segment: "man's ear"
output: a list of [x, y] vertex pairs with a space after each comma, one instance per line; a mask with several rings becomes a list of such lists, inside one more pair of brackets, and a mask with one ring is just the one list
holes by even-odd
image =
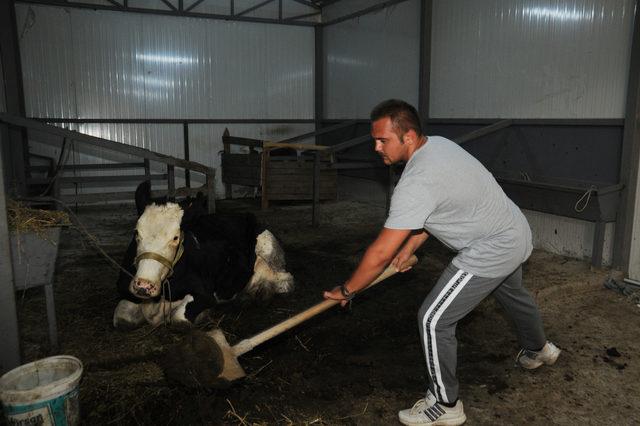
[[415, 144], [418, 139], [416, 132], [412, 129], [409, 129], [403, 136], [403, 143], [408, 144]]

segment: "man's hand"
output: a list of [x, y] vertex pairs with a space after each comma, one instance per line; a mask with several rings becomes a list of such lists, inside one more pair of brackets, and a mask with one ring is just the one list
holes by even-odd
[[414, 230], [394, 258], [390, 264], [395, 267], [397, 272], [405, 272], [412, 268], [409, 266], [402, 266], [424, 242], [428, 239], [429, 235], [423, 228], [419, 230]]
[[406, 246], [401, 249], [393, 260], [392, 259], [391, 265], [394, 266], [397, 272], [405, 272], [411, 269], [413, 266], [403, 266], [411, 256], [413, 253], [413, 251], [409, 249], [408, 250]]
[[340, 286], [336, 286], [338, 287], [334, 287], [331, 291], [325, 291], [322, 296], [326, 299], [337, 300], [341, 301], [340, 302], [341, 307], [345, 307], [350, 301], [345, 298], [342, 293]]

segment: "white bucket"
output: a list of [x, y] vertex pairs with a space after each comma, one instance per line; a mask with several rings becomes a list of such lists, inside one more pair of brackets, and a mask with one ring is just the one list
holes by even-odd
[[17, 367], [0, 377], [0, 396], [8, 425], [35, 425], [67, 426], [77, 425], [79, 418], [79, 412], [78, 387], [83, 369], [81, 361], [73, 356], [61, 355], [46, 358]]

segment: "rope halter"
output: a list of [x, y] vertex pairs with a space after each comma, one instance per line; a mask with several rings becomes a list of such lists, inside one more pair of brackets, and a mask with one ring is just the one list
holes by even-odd
[[144, 259], [149, 259], [154, 260], [160, 263], [164, 266], [170, 270], [164, 279], [168, 279], [172, 276], [174, 271], [174, 267], [183, 255], [184, 251], [184, 232], [181, 230], [179, 244], [175, 255], [172, 261], [161, 255], [154, 252], [144, 252], [137, 256], [134, 261], [134, 265], [138, 268], [139, 262]]

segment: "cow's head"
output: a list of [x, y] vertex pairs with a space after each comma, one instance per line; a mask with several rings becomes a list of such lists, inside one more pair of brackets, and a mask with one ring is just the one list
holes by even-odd
[[137, 270], [135, 276], [132, 280], [129, 287], [131, 293], [139, 298], [146, 299], [160, 295], [163, 281], [172, 273], [173, 267], [180, 257], [182, 250], [182, 235], [180, 226], [184, 211], [177, 203], [167, 203], [158, 205], [154, 204], [148, 205], [137, 222], [135, 234], [137, 249], [135, 261]]

